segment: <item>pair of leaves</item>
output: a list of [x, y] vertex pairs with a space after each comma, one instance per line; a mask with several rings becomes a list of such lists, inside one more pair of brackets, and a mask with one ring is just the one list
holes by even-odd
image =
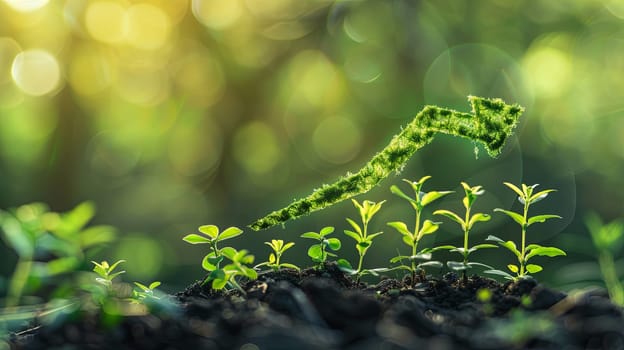
[[440, 224], [439, 222], [434, 222], [430, 220], [425, 220], [422, 225], [418, 233], [413, 233], [408, 229], [406, 224], [400, 221], [392, 222], [387, 223], [387, 225], [394, 228], [403, 235], [403, 240], [408, 246], [412, 247], [417, 242], [425, 235], [431, 234], [435, 233], [438, 229]]
[[381, 208], [381, 207], [385, 202], [385, 200], [380, 202], [373, 202], [365, 199], [361, 205], [356, 199], [352, 199], [354, 206], [358, 209], [362, 222], [366, 225], [372, 218]]
[[313, 232], [308, 232], [301, 235], [300, 237], [314, 239], [320, 241], [326, 236], [334, 232], [334, 227], [328, 226], [323, 228], [322, 228], [319, 233]]
[[183, 240], [191, 244], [212, 244], [236, 237], [242, 234], [244, 232], [242, 230], [236, 227], [230, 227], [221, 232], [220, 232], [218, 227], [215, 225], [204, 225], [199, 227], [199, 231], [205, 235], [194, 234], [190, 234], [185, 236]]
[[412, 206], [415, 210], [420, 211], [426, 206], [436, 200], [448, 194], [452, 193], [452, 191], [433, 191], [425, 193], [421, 191], [421, 189], [425, 181], [432, 177], [430, 176], [425, 176], [415, 183], [404, 178], [403, 181], [409, 184], [413, 189], [415, 194], [413, 198], [407, 195], [400, 189], [395, 185], [391, 186], [390, 190], [394, 194], [408, 201]]
[[539, 185], [536, 184], [529, 186], [525, 184], [521, 184], [522, 189], [508, 182], [503, 183], [518, 195], [518, 200], [524, 205], [528, 204], [529, 205], [533, 204], [547, 197], [548, 194], [557, 190], [551, 189], [544, 190], [534, 194], [533, 191]]
[[443, 215], [459, 224], [464, 232], [472, 230], [473, 225], [477, 222], [483, 222], [488, 221], [492, 218], [490, 215], [482, 213], [476, 213], [472, 215], [468, 222], [467, 222], [456, 214], [448, 210], [437, 210], [432, 214], [437, 215]]
[[344, 230], [344, 233], [348, 236], [352, 238], [356, 241], [356, 248], [360, 255], [364, 255], [366, 251], [372, 244], [373, 239], [382, 234], [384, 232], [379, 232], [367, 235], [366, 237], [355, 232], [348, 230]]
[[525, 221], [525, 218], [520, 214], [512, 211], [506, 210], [499, 208], [493, 210], [497, 212], [502, 212], [511, 218], [520, 225], [524, 227], [526, 223], [526, 227], [530, 226], [535, 223], [542, 223], [549, 219], [556, 218], [561, 218], [560, 216], [556, 215], [549, 214], [541, 215], [534, 216]]

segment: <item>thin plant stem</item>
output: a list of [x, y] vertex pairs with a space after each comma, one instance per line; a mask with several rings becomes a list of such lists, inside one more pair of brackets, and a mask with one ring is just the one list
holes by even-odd
[[32, 267], [33, 261], [30, 259], [22, 259], [20, 258], [17, 263], [16, 267], [10, 282], [6, 304], [6, 306], [10, 307], [18, 305], [20, 300], [29, 275]]

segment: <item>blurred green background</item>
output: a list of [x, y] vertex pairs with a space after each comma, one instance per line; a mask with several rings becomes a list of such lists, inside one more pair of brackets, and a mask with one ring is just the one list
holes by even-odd
[[[94, 223], [117, 226], [119, 240], [90, 255], [87, 260], [127, 259], [128, 280], [163, 280], [163, 290], [174, 292], [204, 275], [199, 263], [206, 250], [183, 242], [181, 238], [203, 224], [241, 227], [349, 171], [357, 170], [427, 103], [468, 111], [467, 95], [499, 97], [527, 108], [516, 133], [499, 159], [491, 159], [468, 141], [442, 136], [416, 154], [401, 173], [359, 199], [388, 200], [373, 224], [387, 236], [372, 247], [364, 263], [369, 267], [384, 266], [397, 249], [405, 250], [398, 233], [385, 225], [385, 221], [411, 221], [412, 212], [405, 202], [389, 193], [390, 184], [402, 185], [400, 178], [416, 180], [425, 175], [433, 175], [425, 188], [460, 191], [435, 206], [458, 210], [461, 205], [460, 181], [483, 186], [488, 193], [477, 202], [475, 209], [488, 212], [495, 207], [511, 208], [516, 199], [501, 182], [526, 183], [559, 190], [535, 207], [535, 213], [560, 214], [564, 219], [543, 224], [529, 232], [529, 241], [556, 245], [568, 251], [569, 257], [540, 260], [546, 269], [537, 278], [565, 289], [600, 283], [593, 248], [582, 218], [591, 210], [608, 220], [624, 215], [624, 78], [624, 2], [620, 0], [448, 1], [156, 0], [0, 0], [0, 208], [5, 209], [36, 201], [47, 202], [54, 211], [67, 211], [86, 199], [98, 206]], [[297, 243], [282, 259], [307, 266], [306, 243], [299, 234], [334, 225], [343, 241], [342, 255], [355, 261], [354, 243], [340, 232], [347, 227], [344, 217], [355, 217], [356, 211], [348, 201], [266, 232], [248, 232], [231, 243], [251, 250], [259, 263], [268, 256], [268, 248], [261, 243], [276, 237]], [[474, 231], [470, 242], [481, 242], [489, 233], [518, 241], [520, 229], [500, 214]], [[16, 262], [15, 253], [0, 242], [0, 293]], [[475, 259], [492, 264], [507, 264], [514, 260], [508, 251], [476, 252]], [[446, 221], [434, 239], [440, 242], [461, 243], [458, 226]]]

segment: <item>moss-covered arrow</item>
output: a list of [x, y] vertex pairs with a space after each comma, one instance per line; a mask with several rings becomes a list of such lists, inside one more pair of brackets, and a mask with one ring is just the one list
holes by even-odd
[[426, 106], [416, 116], [401, 132], [393, 137], [388, 146], [378, 153], [357, 173], [348, 173], [332, 185], [324, 185], [306, 197], [295, 201], [286, 207], [273, 212], [249, 225], [251, 229], [258, 231], [327, 207], [370, 190], [393, 171], [398, 171], [416, 151], [432, 141], [435, 134], [439, 132], [462, 137], [483, 143], [490, 155], [494, 157], [499, 154], [506, 140], [511, 134], [524, 109], [517, 104], [507, 105], [500, 99], [491, 99], [469, 96], [468, 99], [472, 107], [472, 114], [464, 113], [435, 106]]

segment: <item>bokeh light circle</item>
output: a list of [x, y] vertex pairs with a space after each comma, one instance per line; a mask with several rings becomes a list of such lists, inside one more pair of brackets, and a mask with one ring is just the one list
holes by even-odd
[[230, 27], [236, 23], [239, 18], [243, 15], [244, 9], [243, 4], [238, 0], [230, 0], [226, 1], [214, 0], [192, 0], [192, 11], [197, 20], [204, 25], [213, 29], [224, 29]]
[[358, 126], [350, 119], [338, 116], [327, 118], [322, 121], [315, 130], [313, 134], [313, 144], [316, 151], [322, 159], [335, 164], [343, 164], [353, 159], [361, 149], [362, 141], [362, 132]]
[[96, 2], [91, 2], [85, 13], [85, 23], [88, 33], [95, 39], [102, 42], [112, 44], [119, 43], [123, 41], [126, 35], [127, 30], [126, 21], [126, 10], [121, 4], [110, 1], [100, 1]]
[[42, 8], [48, 4], [49, 0], [3, 0], [7, 5], [13, 9], [20, 12], [30, 12], [35, 11]]
[[34, 96], [40, 96], [48, 94], [54, 91], [61, 84], [61, 72], [59, 64], [56, 58], [48, 52], [43, 50], [29, 50], [21, 53], [16, 56], [12, 64], [11, 73], [15, 83], [24, 93]]

